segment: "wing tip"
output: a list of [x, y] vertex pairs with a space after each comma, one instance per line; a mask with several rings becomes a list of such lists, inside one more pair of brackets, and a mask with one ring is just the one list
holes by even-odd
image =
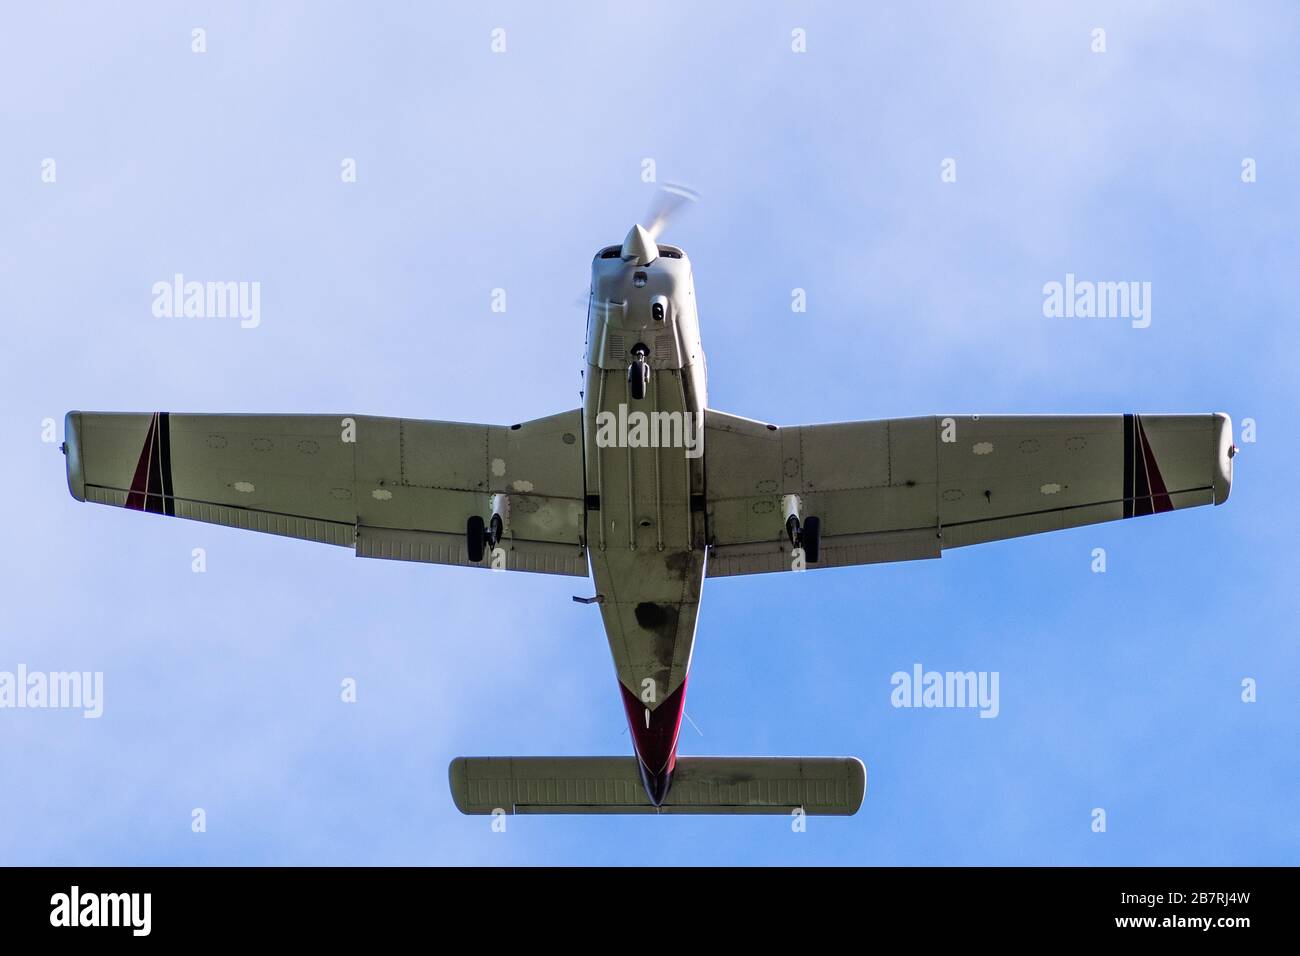
[[462, 814], [468, 813], [462, 802], [462, 795], [464, 791], [465, 775], [464, 758], [456, 757], [448, 765], [448, 781], [453, 803]]
[[64, 449], [67, 482], [69, 491], [72, 497], [79, 502], [85, 502], [85, 481], [80, 434], [82, 413], [78, 411], [70, 411], [65, 414], [64, 427]]
[[483, 812], [472, 807], [469, 803], [467, 757], [456, 757], [450, 763], [448, 769], [449, 785], [453, 802], [457, 810], [464, 815], [477, 815]]
[[1216, 468], [1213, 478], [1214, 505], [1220, 505], [1227, 501], [1230, 495], [1233, 478], [1233, 461], [1236, 451], [1233, 439], [1233, 423], [1231, 417], [1224, 412], [1213, 413], [1216, 423], [1215, 433], [1216, 453]]
[[856, 756], [850, 756], [845, 758], [850, 780], [851, 791], [857, 794], [856, 802], [849, 805], [845, 815], [853, 816], [859, 811], [865, 799], [867, 783], [867, 772], [864, 762]]

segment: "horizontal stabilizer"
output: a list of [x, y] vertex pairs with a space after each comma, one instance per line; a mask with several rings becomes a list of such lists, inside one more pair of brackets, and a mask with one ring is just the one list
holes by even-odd
[[857, 812], [865, 795], [866, 771], [861, 761], [853, 757], [678, 757], [666, 801], [658, 809], [650, 803], [641, 780], [636, 757], [622, 757], [460, 757], [451, 762], [449, 773], [452, 795], [457, 808], [464, 814], [516, 813], [559, 814], [642, 813], [743, 814], [786, 814], [800, 807], [807, 815], [851, 815]]

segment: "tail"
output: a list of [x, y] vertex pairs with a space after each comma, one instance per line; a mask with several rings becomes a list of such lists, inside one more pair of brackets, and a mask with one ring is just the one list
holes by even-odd
[[866, 769], [856, 757], [679, 757], [676, 764], [671, 787], [661, 807], [654, 807], [645, 792], [635, 757], [459, 757], [449, 767], [451, 792], [457, 808], [464, 814], [516, 813], [525, 814], [683, 813], [700, 814], [786, 814], [799, 810], [808, 815], [854, 815], [861, 806], [866, 789]]

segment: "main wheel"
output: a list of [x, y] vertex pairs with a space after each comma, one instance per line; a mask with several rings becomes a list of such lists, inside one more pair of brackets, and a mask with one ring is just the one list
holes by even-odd
[[483, 518], [477, 514], [468, 518], [466, 535], [467, 543], [467, 558], [472, 563], [478, 563], [483, 560], [485, 548], [485, 523]]
[[805, 559], [807, 563], [811, 564], [819, 562], [820, 530], [820, 519], [816, 516], [808, 516], [803, 520], [802, 533], [802, 545], [804, 549]]

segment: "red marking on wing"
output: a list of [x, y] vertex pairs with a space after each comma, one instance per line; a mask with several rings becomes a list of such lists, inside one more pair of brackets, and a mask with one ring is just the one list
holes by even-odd
[[1140, 417], [1137, 417], [1137, 427], [1148, 480], [1152, 512], [1157, 514], [1174, 510], [1173, 505], [1157, 463], [1146, 436]]
[[145, 511], [146, 507], [151, 469], [151, 457], [154, 449], [158, 417], [156, 413], [150, 418], [150, 423], [126, 501], [125, 508], [132, 510]]

